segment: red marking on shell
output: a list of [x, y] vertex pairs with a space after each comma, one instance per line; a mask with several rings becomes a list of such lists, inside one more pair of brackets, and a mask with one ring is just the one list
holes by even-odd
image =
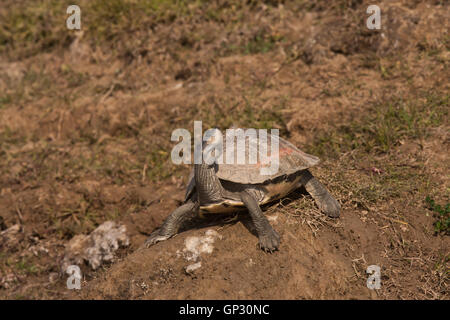
[[274, 153], [272, 156], [272, 154], [262, 161], [259, 160], [256, 164], [256, 167], [260, 168], [263, 167], [269, 167], [272, 160], [272, 159], [281, 157], [292, 154], [295, 150], [294, 150], [291, 148], [281, 148], [278, 153]]
[[291, 148], [283, 148], [279, 150], [279, 155], [282, 156], [291, 154], [295, 151]]

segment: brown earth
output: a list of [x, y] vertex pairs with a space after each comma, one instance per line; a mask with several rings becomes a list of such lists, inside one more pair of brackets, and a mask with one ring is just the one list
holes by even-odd
[[[382, 30], [368, 30], [365, 26], [367, 2], [342, 0], [301, 2], [279, 1], [252, 2], [222, 1], [175, 6], [171, 0], [147, 7], [138, 1], [78, 1], [82, 11], [82, 33], [64, 29], [66, 3], [45, 0], [37, 4], [4, 0], [0, 9], [0, 232], [17, 225], [17, 230], [0, 240], [0, 299], [80, 298], [85, 299], [229, 299], [448, 299], [449, 247], [448, 212], [441, 214], [426, 200], [427, 196], [443, 207], [449, 203], [449, 123], [448, 119], [449, 7], [444, 1], [379, 1], [382, 17]], [[323, 162], [312, 170], [342, 204], [341, 218], [333, 220], [321, 216], [308, 194], [297, 193], [267, 209], [273, 225], [283, 238], [279, 251], [269, 255], [259, 250], [250, 222], [244, 218], [231, 223], [221, 219], [188, 231], [148, 249], [136, 251], [150, 233], [182, 201], [189, 168], [170, 163], [171, 132], [178, 127], [193, 131], [193, 120], [203, 120], [203, 128], [236, 126], [260, 128], [279, 128], [282, 135], [307, 152], [320, 156]], [[59, 273], [65, 245], [74, 235], [89, 233], [107, 219], [126, 224], [132, 246], [119, 251], [116, 263], [95, 272], [82, 265], [84, 280], [80, 292], [66, 290], [66, 276]], [[201, 254], [201, 268], [187, 273], [188, 262], [183, 251], [190, 237], [201, 237], [210, 229], [219, 232], [211, 253]], [[381, 266], [381, 290], [371, 290], [366, 287], [368, 265]]]

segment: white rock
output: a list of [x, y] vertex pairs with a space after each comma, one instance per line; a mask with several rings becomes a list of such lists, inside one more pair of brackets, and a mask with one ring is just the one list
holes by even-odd
[[186, 267], [185, 270], [187, 273], [191, 273], [200, 268], [201, 268], [202, 265], [201, 262], [196, 262], [198, 263], [191, 264]]
[[21, 231], [21, 226], [18, 224], [16, 224], [1, 232], [0, 233], [0, 246], [12, 247], [18, 245], [19, 239], [19, 234]]
[[214, 230], [210, 229], [205, 232], [205, 236], [197, 237], [193, 236], [185, 238], [185, 247], [183, 250], [183, 257], [188, 261], [197, 261], [202, 254], [211, 254], [214, 248], [213, 244], [217, 238], [221, 239], [223, 237]]
[[96, 269], [106, 262], [112, 262], [115, 257], [115, 252], [121, 247], [125, 247], [129, 245], [129, 239], [126, 233], [126, 227], [123, 225], [117, 226], [115, 222], [111, 221], [106, 221], [91, 233], [89, 236], [85, 235], [78, 235], [71, 239], [69, 243], [66, 246], [66, 251], [62, 266], [62, 270], [65, 271], [69, 265], [76, 265], [80, 266], [85, 260], [94, 271]]

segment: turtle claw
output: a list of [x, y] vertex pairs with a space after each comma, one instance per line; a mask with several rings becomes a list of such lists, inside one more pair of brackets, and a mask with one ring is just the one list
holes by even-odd
[[232, 223], [237, 221], [239, 219], [239, 215], [237, 214], [236, 214], [231, 217], [225, 218], [223, 221], [223, 222], [229, 224], [227, 223]]
[[170, 236], [161, 235], [159, 231], [160, 230], [156, 230], [148, 237], [144, 243], [143, 247], [148, 248], [159, 242], [164, 241], [170, 238]]
[[330, 195], [329, 194], [326, 198], [321, 200], [318, 204], [320, 210], [329, 217], [336, 218], [340, 216], [340, 209], [341, 207], [338, 201]]
[[259, 237], [259, 245], [262, 250], [268, 253], [271, 253], [277, 250], [279, 246], [280, 242], [280, 237], [278, 233], [274, 230], [273, 229]]

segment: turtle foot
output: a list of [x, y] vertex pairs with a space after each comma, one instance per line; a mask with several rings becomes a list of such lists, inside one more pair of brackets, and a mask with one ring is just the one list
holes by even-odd
[[275, 230], [271, 229], [271, 230], [264, 234], [260, 236], [259, 237], [259, 245], [262, 250], [266, 252], [271, 253], [277, 250], [279, 246], [280, 242], [280, 237], [278, 233]]
[[159, 242], [164, 241], [170, 238], [170, 236], [165, 235], [161, 235], [159, 230], [155, 230], [145, 241], [143, 246], [147, 248], [148, 248]]
[[338, 201], [329, 194], [327, 194], [324, 198], [319, 201], [318, 202], [319, 209], [325, 214], [330, 217], [335, 218], [339, 217], [340, 215], [340, 209], [341, 207]]

